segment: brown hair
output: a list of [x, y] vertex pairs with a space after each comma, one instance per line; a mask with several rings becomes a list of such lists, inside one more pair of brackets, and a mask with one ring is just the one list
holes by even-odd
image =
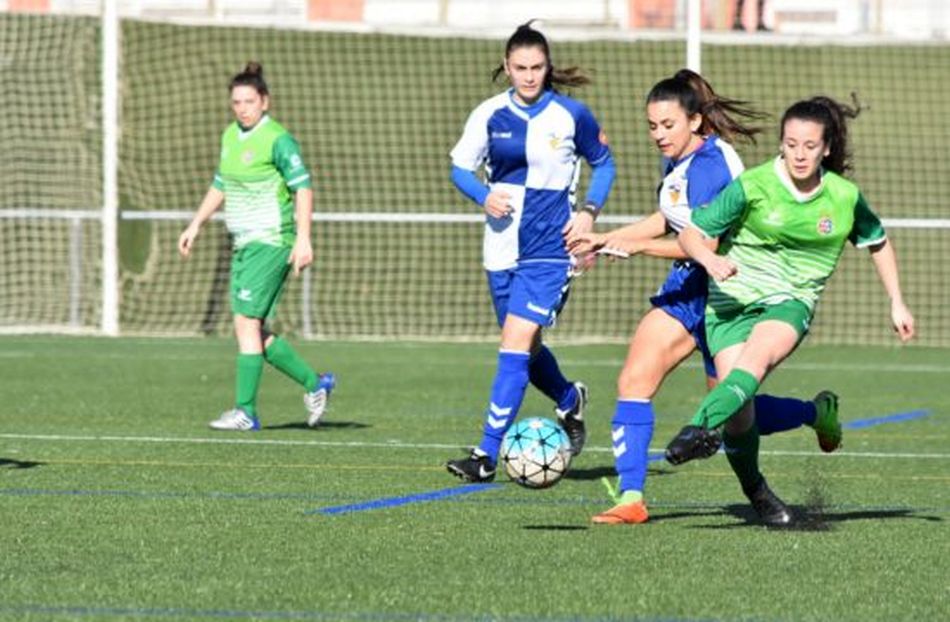
[[672, 76], [656, 83], [647, 95], [646, 104], [661, 101], [677, 101], [689, 117], [699, 113], [703, 120], [698, 133], [704, 136], [714, 132], [731, 142], [739, 136], [753, 143], [756, 143], [756, 134], [762, 132], [761, 128], [747, 125], [737, 120], [736, 116], [751, 120], [760, 120], [769, 116], [750, 107], [747, 101], [730, 99], [717, 94], [709, 83], [699, 74], [688, 69], [682, 69]]
[[853, 108], [826, 96], [817, 96], [797, 102], [788, 108], [782, 116], [780, 128], [780, 140], [784, 139], [784, 130], [786, 122], [791, 119], [797, 119], [815, 122], [823, 126], [823, 140], [829, 149], [829, 155], [822, 159], [821, 167], [839, 174], [843, 174], [852, 168], [852, 155], [849, 150], [847, 121], [857, 117], [863, 109], [855, 93], [851, 94]]
[[264, 80], [262, 65], [258, 62], [254, 61], [248, 61], [244, 69], [232, 78], [229, 85], [229, 92], [238, 86], [251, 86], [262, 96], [269, 96], [269, 91], [266, 83]]
[[[562, 68], [555, 67], [551, 59], [550, 48], [547, 40], [542, 33], [532, 27], [533, 19], [524, 24], [520, 25], [510, 37], [507, 42], [505, 52], [506, 60], [514, 50], [525, 47], [538, 47], [543, 51], [548, 65], [548, 71], [545, 77], [544, 88], [551, 89], [556, 86], [573, 87], [580, 87], [591, 83], [590, 78], [577, 66]], [[500, 75], [504, 73], [505, 65], [501, 63], [492, 73], [492, 80], [496, 81]]]

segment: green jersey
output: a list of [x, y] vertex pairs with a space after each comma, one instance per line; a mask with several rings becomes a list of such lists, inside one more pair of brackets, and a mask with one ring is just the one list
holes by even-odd
[[300, 189], [311, 187], [310, 176], [303, 162], [299, 146], [294, 138], [278, 123], [265, 115], [252, 129], [244, 131], [236, 121], [222, 133], [220, 163], [212, 185], [225, 194], [225, 221], [234, 238], [235, 248], [241, 248], [254, 241], [274, 246], [293, 246], [296, 234], [293, 193]]
[[710, 279], [708, 305], [715, 312], [728, 312], [754, 303], [775, 304], [792, 299], [801, 301], [812, 312], [839, 259], [846, 241], [860, 247], [876, 244], [884, 240], [886, 236], [880, 221], [871, 210], [855, 184], [832, 172], [823, 172], [819, 189], [804, 197], [782, 173], [785, 165], [780, 157], [743, 173], [720, 193], [710, 205], [692, 212], [692, 224], [707, 236], [720, 238], [719, 254], [727, 256], [737, 267], [737, 274], [721, 283]]

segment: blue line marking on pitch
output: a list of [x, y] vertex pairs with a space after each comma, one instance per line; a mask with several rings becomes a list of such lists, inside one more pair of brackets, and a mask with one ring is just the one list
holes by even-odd
[[500, 487], [500, 484], [469, 484], [453, 488], [418, 494], [399, 497], [394, 497], [378, 499], [367, 502], [322, 508], [305, 512], [305, 514], [322, 514], [331, 515], [400, 506], [412, 503], [433, 501], [455, 496], [487, 491]]
[[901, 413], [873, 418], [855, 420], [850, 422], [842, 423], [842, 428], [849, 429], [859, 429], [889, 423], [901, 422], [926, 417], [932, 413], [928, 410], [917, 410], [909, 412]]

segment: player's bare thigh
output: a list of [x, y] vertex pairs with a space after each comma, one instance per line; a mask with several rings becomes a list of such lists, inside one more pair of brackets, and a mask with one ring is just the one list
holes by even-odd
[[694, 338], [679, 321], [659, 308], [653, 308], [643, 316], [631, 340], [625, 362], [618, 378], [618, 396], [622, 399], [651, 399], [659, 389], [664, 379], [674, 368], [694, 351], [696, 346]]

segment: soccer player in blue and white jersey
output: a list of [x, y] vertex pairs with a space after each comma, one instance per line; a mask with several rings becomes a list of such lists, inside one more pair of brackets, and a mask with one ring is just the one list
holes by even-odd
[[[518, 27], [507, 43], [504, 62], [494, 73], [495, 79], [504, 71], [512, 87], [482, 103], [469, 116], [462, 136], [451, 152], [453, 182], [461, 192], [485, 209], [484, 262], [495, 311], [502, 331], [497, 370], [484, 423], [482, 440], [469, 456], [447, 462], [448, 471], [471, 482], [492, 481], [502, 438], [515, 419], [529, 382], [555, 402], [557, 415], [570, 439], [573, 453], [580, 453], [586, 438], [582, 414], [587, 401], [586, 386], [565, 379], [552, 353], [541, 341], [542, 329], [553, 325], [566, 300], [572, 272], [572, 258], [565, 249], [564, 236], [589, 232], [609, 193], [616, 171], [606, 137], [587, 106], [555, 90], [555, 86], [582, 86], [590, 81], [575, 67], [556, 69], [552, 64], [548, 41], [528, 23]], [[581, 157], [593, 168], [584, 206], [572, 215], [572, 195], [577, 181]], [[476, 176], [484, 165], [487, 185]]]
[[[689, 224], [693, 210], [712, 201], [744, 168], [730, 141], [739, 136], [753, 141], [758, 129], [746, 126], [736, 118], [753, 120], [762, 116], [741, 102], [719, 96], [699, 74], [683, 69], [673, 76], [657, 83], [648, 94], [646, 109], [650, 135], [664, 159], [664, 178], [658, 190], [659, 209], [644, 220], [605, 234], [572, 235], [567, 244], [577, 252], [597, 251], [603, 248], [676, 260], [665, 283], [651, 299], [652, 307], [640, 321], [629, 346], [628, 356], [618, 378], [618, 398], [612, 424], [612, 438], [619, 480], [617, 505], [593, 517], [595, 523], [609, 524], [642, 523], [649, 519], [643, 495], [648, 460], [647, 450], [652, 436], [655, 416], [651, 402], [666, 376], [698, 348], [703, 355], [709, 388], [716, 385], [716, 370], [705, 342], [704, 321], [708, 278], [701, 266], [689, 260], [670, 233], [677, 233]], [[820, 437], [836, 435], [840, 444], [840, 428], [830, 395], [814, 402], [760, 395], [756, 401], [758, 426], [766, 433], [798, 427], [806, 423], [814, 426]], [[711, 434], [707, 441], [708, 453], [716, 452], [721, 440]], [[819, 412], [823, 414], [820, 427], [815, 419]]]

